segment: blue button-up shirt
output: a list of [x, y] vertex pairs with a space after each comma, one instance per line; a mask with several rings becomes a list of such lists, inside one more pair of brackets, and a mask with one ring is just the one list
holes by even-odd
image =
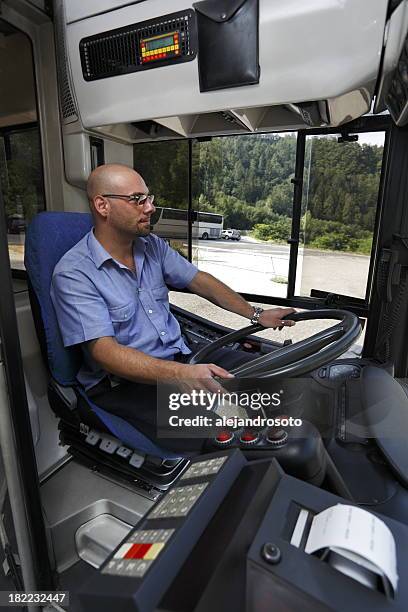
[[[178, 322], [169, 309], [168, 290], [166, 283], [176, 288], [184, 288], [190, 283], [198, 271], [196, 267], [171, 248], [164, 240], [152, 234], [135, 239], [133, 250], [136, 274], [123, 264], [113, 259], [90, 231], [85, 237], [64, 255], [54, 269], [51, 288], [51, 297], [56, 313], [64, 344], [67, 347], [105, 336], [114, 336], [120, 344], [137, 349], [151, 356], [166, 359], [173, 359], [175, 354], [180, 352], [187, 354], [191, 352], [183, 340]], [[80, 383], [87, 389], [99, 382], [107, 373], [92, 359], [86, 344], [82, 344], [84, 361], [77, 377]]]

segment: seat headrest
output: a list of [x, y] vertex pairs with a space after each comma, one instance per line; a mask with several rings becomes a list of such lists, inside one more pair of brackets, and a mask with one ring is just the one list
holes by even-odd
[[50, 290], [53, 271], [56, 265], [63, 255], [82, 239], [85, 234], [93, 227], [91, 214], [81, 213], [59, 212], [41, 212], [34, 217], [27, 229], [25, 243], [25, 265], [34, 297], [38, 304], [39, 309], [33, 308], [34, 321], [39, 339], [41, 344], [41, 335], [45, 336], [45, 342], [49, 368], [52, 375], [60, 384], [65, 385], [75, 384], [76, 375], [81, 364], [82, 356], [80, 349], [76, 347], [64, 348], [57, 320], [50, 295]]

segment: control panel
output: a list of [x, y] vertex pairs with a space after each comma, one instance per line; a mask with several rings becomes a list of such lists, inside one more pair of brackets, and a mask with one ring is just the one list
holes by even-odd
[[216, 436], [208, 440], [207, 449], [240, 449], [249, 460], [275, 458], [279, 463], [286, 473], [319, 486], [324, 479], [326, 467], [326, 455], [319, 431], [313, 424], [303, 420], [299, 426], [273, 426], [262, 429], [248, 428], [233, 430], [226, 429], [218, 432]]
[[115, 605], [121, 610], [121, 601], [123, 605], [133, 602], [131, 609], [140, 610], [152, 610], [163, 595], [219, 506], [227, 495], [235, 480], [247, 462], [242, 453], [238, 450], [225, 451], [193, 459], [189, 467], [142, 521], [126, 538], [106, 561], [100, 572], [88, 585], [81, 599], [86, 609], [111, 610]]
[[342, 498], [285, 474], [274, 459], [247, 462], [239, 449], [196, 458], [174, 486], [115, 550], [98, 573], [93, 574], [79, 594], [81, 609], [109, 612], [113, 609], [142, 612], [155, 610], [210, 612], [248, 612], [273, 609], [302, 610], [348, 610], [352, 612], [363, 610], [399, 612], [408, 608], [408, 582], [403, 579], [402, 570], [407, 565], [408, 535], [407, 525], [364, 509]]
[[147, 529], [134, 531], [124, 544], [121, 545], [102, 573], [121, 575], [128, 575], [138, 577], [143, 577], [146, 572], [165, 546], [168, 540], [174, 534], [174, 529]]
[[332, 381], [339, 381], [351, 379], [356, 379], [360, 378], [361, 372], [361, 367], [357, 365], [353, 364], [342, 364], [336, 363], [331, 365], [322, 367], [318, 371], [318, 377], [321, 379], [326, 379]]
[[190, 9], [184, 11], [170, 14], [157, 18], [129, 25], [125, 27], [107, 31], [84, 38], [80, 41], [79, 46], [83, 77], [86, 81], [90, 81], [115, 76], [166, 65], [193, 60], [196, 56], [197, 41], [196, 20], [194, 11]]
[[142, 63], [150, 62], [177, 56], [181, 54], [181, 44], [180, 33], [178, 30], [167, 34], [154, 36], [147, 38], [142, 38], [140, 42], [140, 54]]
[[196, 502], [202, 494], [208, 485], [208, 482], [204, 482], [199, 484], [193, 484], [189, 486], [179, 487], [172, 489], [164, 499], [154, 509], [149, 516], [150, 520], [164, 518], [183, 517], [187, 516]]

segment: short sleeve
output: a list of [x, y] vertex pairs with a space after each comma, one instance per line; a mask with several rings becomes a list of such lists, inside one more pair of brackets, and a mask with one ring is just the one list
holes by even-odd
[[199, 270], [195, 265], [190, 262], [167, 244], [168, 243], [161, 239], [162, 263], [162, 267], [164, 279], [167, 284], [179, 289], [187, 287], [191, 282]]
[[79, 270], [54, 272], [51, 288], [51, 296], [63, 340], [64, 346], [66, 347], [101, 337], [115, 335], [108, 309], [106, 303], [90, 279]]

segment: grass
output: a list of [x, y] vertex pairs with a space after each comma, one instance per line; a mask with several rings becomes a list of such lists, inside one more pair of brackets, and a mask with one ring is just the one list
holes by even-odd
[[287, 284], [288, 282], [288, 278], [284, 276], [276, 275], [274, 275], [271, 279], [273, 282], [281, 284]]

